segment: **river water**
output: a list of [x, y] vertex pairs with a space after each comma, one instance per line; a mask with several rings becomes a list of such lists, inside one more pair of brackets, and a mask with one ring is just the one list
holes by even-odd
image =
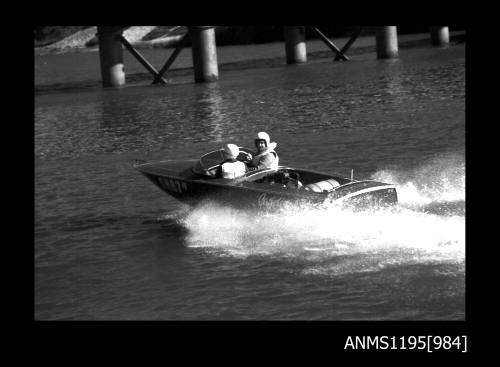
[[[332, 57], [315, 60], [305, 65], [251, 68], [224, 72], [217, 83], [194, 84], [190, 75], [172, 79], [169, 85], [159, 87], [140, 82], [120, 89], [82, 88], [35, 94], [35, 319], [129, 320], [465, 320], [465, 44], [441, 48], [426, 47], [401, 49], [399, 60], [377, 60], [373, 53], [358, 55], [349, 62], [332, 63]], [[149, 160], [195, 158], [228, 142], [251, 147], [255, 132], [266, 130], [277, 143], [281, 164], [349, 175], [353, 168], [355, 178], [372, 178], [396, 184], [400, 201], [398, 209], [355, 212], [328, 207], [285, 207], [278, 211], [258, 215], [209, 203], [192, 209], [167, 196], [131, 167], [135, 158]], [[50, 61], [69, 71], [68, 56], [50, 55]], [[38, 75], [39, 80], [49, 80], [48, 75]]]

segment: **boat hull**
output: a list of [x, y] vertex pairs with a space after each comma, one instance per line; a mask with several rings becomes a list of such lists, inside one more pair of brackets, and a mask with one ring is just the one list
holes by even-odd
[[256, 182], [201, 177], [190, 168], [197, 161], [187, 160], [185, 161], [169, 161], [143, 164], [134, 166], [161, 190], [182, 202], [193, 206], [207, 201], [211, 201], [234, 207], [243, 208], [255, 207], [261, 209], [274, 209], [282, 207], [288, 203], [301, 204], [314, 204], [333, 203], [349, 207], [360, 208], [392, 205], [397, 203], [397, 194], [394, 185], [373, 181], [350, 181], [336, 188], [330, 192], [315, 192], [302, 189], [290, 189], [278, 184], [265, 184]]
[[158, 187], [163, 191], [178, 200], [192, 206], [208, 201], [216, 202], [225, 205], [236, 207], [252, 207], [267, 208], [280, 206], [286, 202], [303, 203], [319, 203], [323, 202], [325, 198], [312, 195], [294, 195], [283, 193], [274, 192], [269, 190], [261, 190], [253, 188], [249, 188], [243, 184], [242, 186], [224, 185], [215, 183], [199, 182], [195, 180], [187, 180], [173, 176], [158, 176], [150, 174], [143, 174], [149, 179]]

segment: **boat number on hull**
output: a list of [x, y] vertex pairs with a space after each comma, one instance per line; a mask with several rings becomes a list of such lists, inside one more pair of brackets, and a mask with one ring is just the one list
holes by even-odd
[[187, 186], [185, 182], [179, 181], [174, 179], [159, 177], [158, 180], [162, 188], [168, 191], [178, 193], [182, 193], [186, 191], [187, 191]]

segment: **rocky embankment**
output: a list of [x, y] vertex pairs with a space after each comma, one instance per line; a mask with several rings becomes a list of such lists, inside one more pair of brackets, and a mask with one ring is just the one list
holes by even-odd
[[[123, 32], [124, 37], [135, 47], [140, 48], [163, 47], [170, 47], [180, 40], [185, 32], [180, 26], [168, 27], [168, 28], [156, 26], [134, 26], [127, 29]], [[42, 47], [35, 47], [35, 54], [39, 55], [69, 52], [81, 52], [97, 50], [97, 27], [93, 26], [76, 32], [58, 41]]]

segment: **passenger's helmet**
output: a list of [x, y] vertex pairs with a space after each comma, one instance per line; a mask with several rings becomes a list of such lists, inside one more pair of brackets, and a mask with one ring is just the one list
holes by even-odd
[[239, 154], [239, 148], [237, 145], [233, 144], [227, 144], [224, 146], [224, 150], [226, 154], [229, 158], [236, 158]]
[[259, 132], [256, 137], [255, 142], [256, 144], [259, 141], [264, 141], [266, 145], [266, 147], [268, 147], [270, 142], [270, 138], [268, 134], [265, 132]]

